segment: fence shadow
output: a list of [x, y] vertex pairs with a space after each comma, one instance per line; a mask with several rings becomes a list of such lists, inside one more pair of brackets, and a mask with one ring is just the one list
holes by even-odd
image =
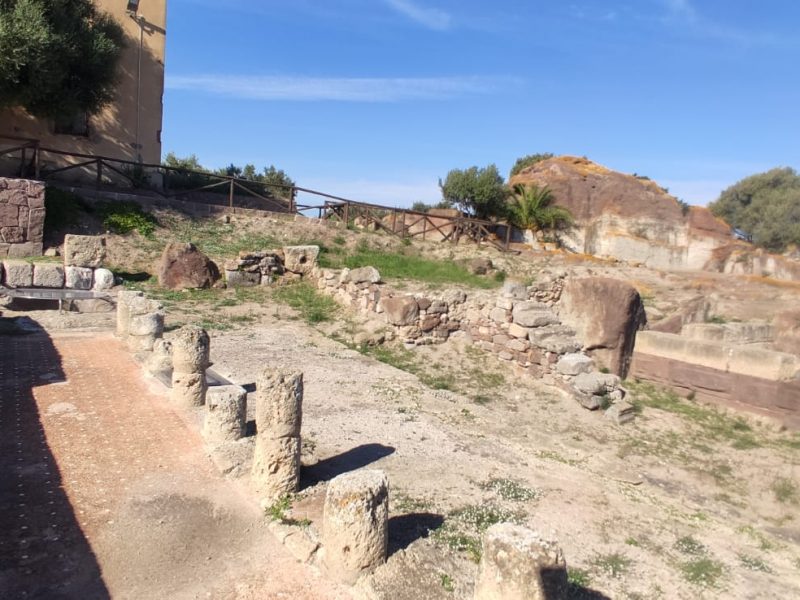
[[105, 600], [110, 598], [96, 558], [80, 527], [74, 510], [64, 490], [61, 474], [47, 441], [41, 415], [34, 397], [35, 387], [66, 381], [60, 356], [46, 332], [32, 330], [29, 324], [20, 328], [13, 319], [0, 317], [0, 598], [28, 598]]

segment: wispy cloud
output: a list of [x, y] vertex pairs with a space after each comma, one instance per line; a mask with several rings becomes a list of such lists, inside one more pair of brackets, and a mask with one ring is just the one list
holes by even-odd
[[172, 90], [185, 90], [245, 99], [272, 101], [329, 101], [352, 102], [394, 102], [414, 100], [442, 100], [460, 96], [491, 93], [506, 88], [517, 81], [511, 78], [481, 77], [387, 78], [320, 78], [300, 76], [235, 76], [212, 74], [195, 75], [175, 75], [166, 77], [166, 88]]
[[448, 13], [442, 10], [423, 6], [409, 0], [383, 0], [387, 5], [399, 13], [427, 28], [438, 31], [446, 31], [452, 27], [452, 16]]

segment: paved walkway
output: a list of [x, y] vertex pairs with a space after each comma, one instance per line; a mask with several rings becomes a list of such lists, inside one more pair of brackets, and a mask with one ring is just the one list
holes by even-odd
[[20, 336], [0, 336], [0, 598], [137, 598], [344, 598], [348, 596], [293, 560], [269, 533], [255, 503], [238, 485], [219, 477], [202, 451], [202, 441], [171, 406], [165, 395], [151, 390], [129, 353], [109, 334], [38, 333]]

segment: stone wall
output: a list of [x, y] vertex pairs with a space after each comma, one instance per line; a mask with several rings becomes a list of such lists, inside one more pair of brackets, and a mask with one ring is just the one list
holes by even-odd
[[42, 182], [0, 177], [0, 257], [16, 257], [41, 256], [43, 247], [43, 233], [45, 213], [45, 187]]

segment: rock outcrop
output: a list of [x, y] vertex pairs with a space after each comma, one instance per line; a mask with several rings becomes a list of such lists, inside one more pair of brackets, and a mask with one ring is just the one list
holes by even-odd
[[638, 292], [630, 285], [622, 281], [606, 278], [592, 277], [567, 281], [562, 291], [558, 310], [561, 321], [575, 330], [583, 345], [583, 349], [595, 357], [602, 366], [606, 367], [613, 373], [622, 377], [627, 375], [634, 347], [637, 331], [643, 328], [646, 323], [646, 317], [643, 304]]
[[649, 179], [616, 172], [583, 158], [563, 156], [542, 161], [527, 168], [511, 178], [510, 183], [546, 185], [552, 190], [557, 204], [571, 210], [576, 226], [561, 234], [562, 243], [572, 251], [644, 264], [651, 268], [703, 269], [710, 260], [714, 249], [732, 243], [730, 227], [702, 207], [683, 207], [678, 200]]
[[180, 243], [174, 242], [168, 244], [164, 250], [158, 268], [158, 275], [159, 285], [173, 290], [209, 288], [220, 278], [219, 270], [214, 262], [201, 252], [192, 243]]

